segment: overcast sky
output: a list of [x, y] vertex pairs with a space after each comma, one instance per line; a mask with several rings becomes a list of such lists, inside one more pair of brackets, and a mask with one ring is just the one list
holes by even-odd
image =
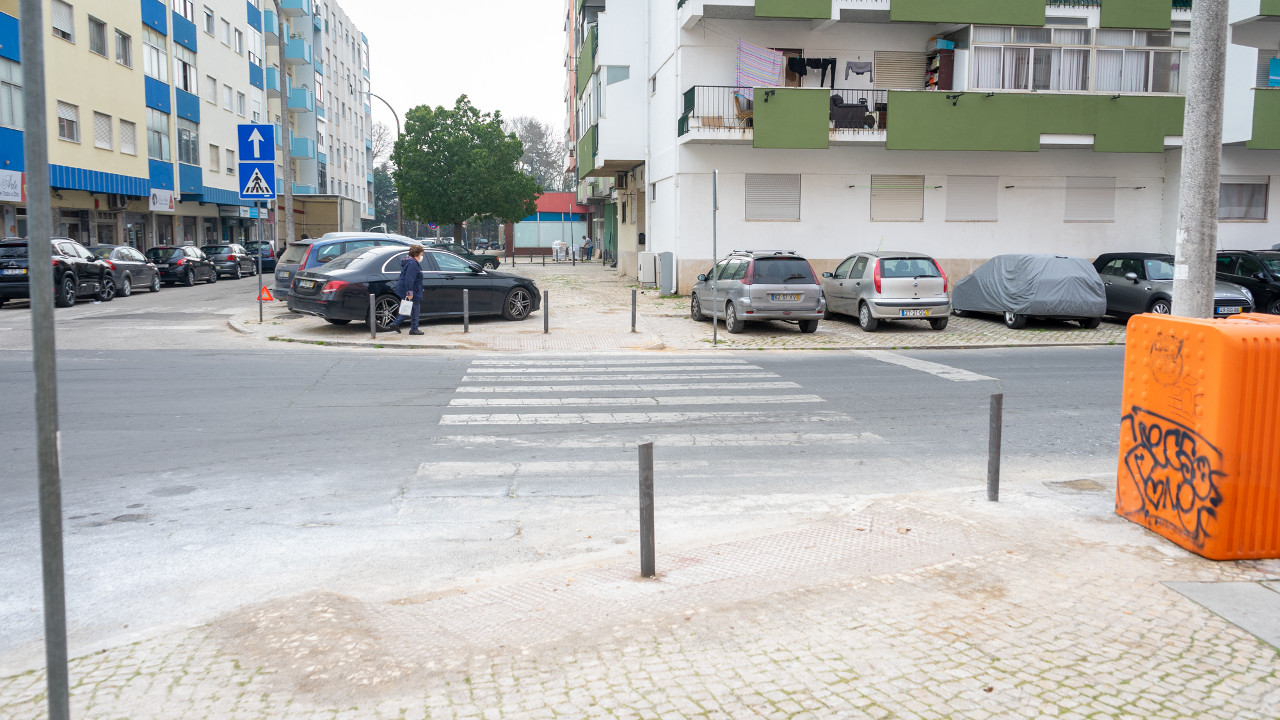
[[[389, 101], [404, 122], [406, 110], [419, 105], [452, 107], [458, 96], [465, 93], [482, 112], [501, 111], [504, 120], [525, 114], [536, 117], [560, 133], [564, 123], [564, 0], [338, 0], [350, 18], [369, 39], [372, 91]], [[372, 100], [373, 119], [394, 128], [396, 123], [382, 103]]]

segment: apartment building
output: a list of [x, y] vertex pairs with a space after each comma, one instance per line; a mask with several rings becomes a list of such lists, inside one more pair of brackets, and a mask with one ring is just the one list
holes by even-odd
[[[795, 249], [826, 271], [854, 251], [882, 247], [927, 251], [960, 277], [997, 253], [1035, 251], [1093, 257], [1108, 250], [1172, 250], [1175, 237], [1191, 14], [1186, 0], [653, 0], [574, 0], [576, 166], [584, 202], [596, 201], [605, 234], [613, 229], [621, 269], [632, 270], [632, 252], [672, 252], [675, 289], [685, 293], [712, 259], [712, 171], [718, 171], [718, 249]], [[1220, 240], [1224, 248], [1270, 247], [1275, 241], [1272, 220], [1280, 206], [1268, 188], [1280, 171], [1280, 22], [1280, 7], [1268, 0], [1232, 0], [1222, 172]]]
[[[245, 241], [283, 234], [283, 223], [276, 229], [277, 210], [239, 199], [236, 172], [237, 124], [279, 121], [279, 94], [267, 97], [268, 70], [278, 79], [280, 67], [266, 68], [270, 38], [263, 30], [275, 27], [276, 14], [264, 10], [260, 0], [49, 0], [45, 22], [50, 34], [45, 43], [54, 232], [89, 243], [123, 243], [145, 248], [160, 244], [196, 244]], [[0, 0], [0, 213], [7, 235], [26, 235], [25, 167], [22, 143], [22, 78], [17, 0]], [[313, 138], [308, 158], [305, 143], [290, 144], [305, 216], [308, 199], [332, 204], [336, 199], [319, 195], [324, 169]], [[356, 228], [370, 204], [363, 173], [344, 187]], [[313, 109], [310, 126], [305, 112], [295, 115], [307, 138], [323, 137]], [[280, 0], [285, 5], [311, 5], [299, 0]], [[363, 68], [367, 73], [367, 44], [364, 39]]]

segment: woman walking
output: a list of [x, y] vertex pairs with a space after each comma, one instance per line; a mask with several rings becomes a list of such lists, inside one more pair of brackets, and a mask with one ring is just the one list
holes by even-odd
[[[424, 335], [418, 328], [423, 289], [423, 276], [420, 262], [424, 249], [422, 245], [414, 244], [401, 262], [401, 272], [396, 284], [395, 291], [401, 298], [412, 301], [412, 310], [409, 316], [411, 324], [409, 335]], [[407, 315], [399, 314], [391, 327], [396, 333], [400, 333], [399, 327]]]

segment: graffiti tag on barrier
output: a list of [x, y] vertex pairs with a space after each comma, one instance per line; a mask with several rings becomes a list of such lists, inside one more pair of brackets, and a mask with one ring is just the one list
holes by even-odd
[[1133, 405], [1122, 419], [1123, 466], [1141, 501], [1141, 507], [1122, 509], [1126, 516], [1138, 515], [1185, 538], [1199, 548], [1216, 531], [1217, 509], [1224, 500], [1218, 483], [1224, 478], [1222, 453], [1195, 431], [1179, 422]]

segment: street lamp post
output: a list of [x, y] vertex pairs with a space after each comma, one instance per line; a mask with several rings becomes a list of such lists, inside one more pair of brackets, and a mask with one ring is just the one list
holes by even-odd
[[[389, 102], [383, 98], [369, 91], [363, 91], [368, 95], [381, 101], [392, 113], [397, 125], [397, 140], [401, 134], [401, 126], [399, 116]], [[398, 234], [403, 235], [403, 217], [401, 200], [397, 192], [397, 208]]]

